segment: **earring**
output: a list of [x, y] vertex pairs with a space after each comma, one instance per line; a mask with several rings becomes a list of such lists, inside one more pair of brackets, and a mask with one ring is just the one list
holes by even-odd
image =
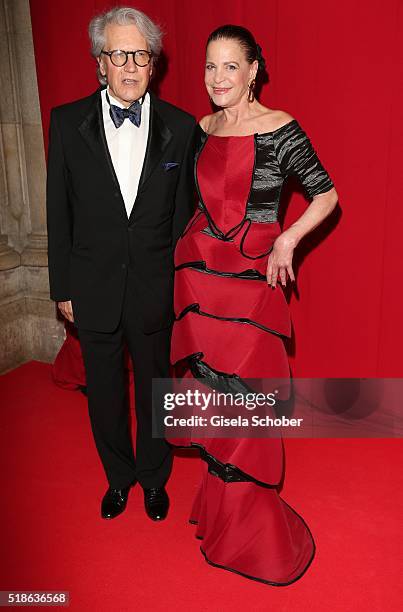
[[256, 83], [255, 79], [253, 79], [249, 85], [248, 100], [249, 103], [253, 102], [255, 98], [254, 91], [254, 90]]

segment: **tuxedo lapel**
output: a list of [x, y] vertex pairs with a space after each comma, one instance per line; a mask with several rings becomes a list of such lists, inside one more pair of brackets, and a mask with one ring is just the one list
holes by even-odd
[[[81, 135], [100, 164], [103, 171], [111, 179], [111, 189], [118, 192], [121, 197], [117, 201], [126, 219], [127, 215], [119, 184], [107, 144], [102, 115], [102, 102], [100, 91], [94, 93], [94, 102], [86, 116], [78, 128]], [[172, 133], [164, 121], [158, 107], [158, 99], [150, 92], [150, 121], [147, 145], [143, 166], [138, 188], [138, 195], [143, 190], [172, 138]], [[135, 209], [135, 204], [132, 210], [132, 215]]]
[[148, 140], [143, 166], [138, 189], [138, 194], [142, 191], [149, 179], [161, 158], [172, 137], [172, 133], [164, 121], [158, 109], [158, 100], [154, 95], [150, 93], [150, 120]]
[[111, 181], [111, 189], [118, 192], [120, 196], [119, 205], [127, 220], [127, 215], [122, 195], [121, 194], [119, 182], [115, 172], [106, 139], [102, 113], [102, 100], [99, 89], [94, 95], [94, 102], [85, 118], [78, 128], [81, 135], [84, 139], [101, 166], [103, 171]]

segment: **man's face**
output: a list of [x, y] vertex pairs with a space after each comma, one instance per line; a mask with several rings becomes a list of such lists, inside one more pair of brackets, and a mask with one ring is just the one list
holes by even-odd
[[[111, 61], [109, 56], [103, 54], [98, 58], [101, 74], [107, 78], [110, 92], [113, 97], [127, 107], [135, 101], [142, 97], [147, 90], [152, 71], [152, 61], [146, 66], [140, 67], [135, 64], [132, 55], [128, 56], [128, 61], [124, 66], [120, 67], [114, 66]], [[149, 46], [144, 38], [135, 25], [121, 25], [111, 24], [106, 27], [104, 51], [123, 50], [123, 51], [150, 50]]]

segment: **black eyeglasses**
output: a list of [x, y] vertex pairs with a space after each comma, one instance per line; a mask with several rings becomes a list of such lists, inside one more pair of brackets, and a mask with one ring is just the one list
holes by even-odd
[[140, 67], [145, 67], [150, 63], [153, 53], [146, 50], [126, 51], [121, 50], [103, 51], [102, 49], [101, 54], [108, 55], [113, 65], [117, 67], [122, 67], [127, 63], [129, 55], [132, 55], [135, 64]]

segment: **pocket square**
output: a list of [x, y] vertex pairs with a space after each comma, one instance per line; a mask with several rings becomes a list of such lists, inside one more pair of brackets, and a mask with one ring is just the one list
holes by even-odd
[[179, 163], [175, 162], [167, 162], [163, 164], [163, 167], [165, 171], [168, 171], [179, 166]]

